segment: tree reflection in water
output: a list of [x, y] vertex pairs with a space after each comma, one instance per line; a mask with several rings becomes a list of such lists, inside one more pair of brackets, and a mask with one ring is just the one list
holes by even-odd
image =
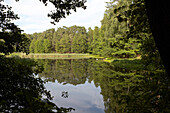
[[63, 108], [58, 108], [54, 103], [50, 102], [52, 98], [49, 91], [46, 90], [44, 86], [44, 82], [41, 78], [35, 77], [35, 74], [37, 74], [42, 71], [40, 66], [39, 66], [33, 61], [27, 59], [23, 59], [5, 58], [1, 56], [0, 59], [0, 112], [11, 113], [40, 113], [63, 112], [67, 112], [72, 110], [72, 108], [67, 108], [69, 109]]
[[53, 81], [54, 83], [56, 79], [59, 83], [66, 84], [74, 84], [72, 85], [84, 84], [88, 79], [88, 83], [93, 81], [96, 87], [100, 86], [101, 90], [101, 94], [103, 95], [103, 99], [105, 107], [105, 113], [120, 113], [124, 112], [135, 113], [133, 112], [140, 113], [145, 113], [143, 112], [152, 113], [166, 113], [170, 112], [169, 107], [170, 109], [170, 104], [169, 102], [170, 98], [169, 93], [170, 95], [169, 87], [170, 89], [169, 82], [169, 76], [166, 75], [164, 71], [153, 71], [145, 70], [138, 66], [133, 66], [129, 69], [121, 68], [116, 66], [116, 65], [94, 60], [92, 59], [87, 60], [38, 60], [39, 64], [43, 65], [45, 69], [39, 76], [45, 77], [48, 81]]
[[68, 91], [63, 91], [61, 96], [64, 98], [68, 98], [69, 94], [68, 96]]

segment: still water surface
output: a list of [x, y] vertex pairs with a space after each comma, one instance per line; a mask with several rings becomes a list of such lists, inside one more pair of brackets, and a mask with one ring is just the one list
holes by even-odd
[[169, 94], [168, 82], [169, 80], [164, 73], [160, 72], [139, 71], [134, 69], [130, 70], [118, 68], [113, 64], [107, 63], [101, 61], [97, 61], [93, 59], [69, 60], [37, 60], [38, 63], [44, 67], [44, 71], [38, 75], [42, 78], [42, 79], [48, 81], [45, 85], [46, 89], [51, 91], [52, 96], [54, 96], [52, 102], [53, 102], [60, 107], [64, 107], [67, 108], [71, 107], [76, 110], [71, 112], [75, 113], [110, 113], [133, 112], [162, 112], [167, 109], [168, 105]]
[[46, 88], [51, 91], [51, 93], [54, 97], [53, 102], [57, 104], [60, 107], [64, 107], [66, 108], [71, 107], [75, 109], [76, 110], [72, 113], [104, 113], [104, 104], [102, 95], [100, 94], [101, 90], [99, 86], [97, 89], [92, 81], [91, 83], [85, 82], [84, 84], [76, 85], [68, 84], [64, 85], [57, 82], [57, 80], [56, 79], [55, 83], [49, 82], [46, 84]]

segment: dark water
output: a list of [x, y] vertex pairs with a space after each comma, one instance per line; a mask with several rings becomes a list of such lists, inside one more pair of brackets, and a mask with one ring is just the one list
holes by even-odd
[[97, 61], [92, 59], [76, 60], [37, 60], [38, 63], [44, 67], [44, 71], [38, 75], [44, 80], [48, 81], [45, 85], [46, 89], [51, 91], [52, 96], [54, 96], [52, 101], [60, 107], [71, 107], [76, 110], [71, 112], [76, 113], [122, 113], [126, 112], [135, 113], [145, 113], [143, 112], [151, 113], [149, 112], [158, 113], [166, 113], [170, 112], [169, 108], [170, 106], [169, 99], [170, 101], [169, 81], [169, 77], [165, 73], [161, 71], [157, 72], [155, 71], [137, 70], [133, 69], [129, 70], [117, 67], [113, 64], [107, 63], [101, 61]]
[[[113, 63], [106, 63], [102, 61], [93, 59], [65, 60], [37, 60], [14, 58], [8, 58], [0, 57], [0, 113], [51, 113], [52, 111], [65, 112], [72, 109], [65, 109], [70, 107], [75, 109], [74, 113], [170, 113], [170, 77], [166, 75], [164, 71], [154, 71], [144, 70], [143, 66], [137, 61], [117, 61]], [[50, 93], [54, 98], [51, 100]], [[52, 91], [49, 93], [48, 90]]]

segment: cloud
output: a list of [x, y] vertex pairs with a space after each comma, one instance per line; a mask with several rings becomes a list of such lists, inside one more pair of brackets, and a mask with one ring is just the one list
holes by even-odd
[[106, 6], [105, 2], [106, 0], [87, 0], [86, 6], [87, 4], [87, 8], [86, 10], [80, 9], [77, 10], [77, 12], [71, 12], [73, 13], [65, 18], [61, 19], [61, 21], [54, 26], [55, 25], [50, 24], [50, 18], [46, 16], [50, 11], [54, 9], [54, 8], [52, 5], [44, 6], [44, 4], [39, 2], [39, 0], [20, 0], [19, 2], [15, 2], [15, 0], [6, 0], [5, 3], [11, 5], [15, 13], [19, 15], [20, 19], [14, 22], [20, 27], [20, 28], [24, 30], [24, 32], [28, 33], [41, 32], [51, 28], [56, 28], [64, 26], [68, 26], [68, 27], [73, 25], [84, 26], [86, 27], [86, 29], [89, 27], [99, 26], [100, 28], [101, 24], [100, 22], [103, 18], [104, 12], [106, 8], [104, 7]]

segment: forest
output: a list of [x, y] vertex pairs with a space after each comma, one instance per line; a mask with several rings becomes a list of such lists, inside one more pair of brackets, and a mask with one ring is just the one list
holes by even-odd
[[[64, 26], [56, 29], [52, 28], [39, 33], [27, 34], [14, 23], [13, 20], [18, 20], [19, 16], [13, 12], [11, 6], [4, 4], [4, 0], [0, 1], [0, 2], [0, 112], [14, 113], [23, 112], [39, 112], [50, 113], [55, 112], [59, 113], [64, 112], [69, 112], [75, 109], [70, 106], [66, 108], [58, 105], [52, 101], [53, 95], [46, 89], [45, 85], [52, 82], [56, 83], [56, 81], [64, 85], [71, 84], [75, 86], [81, 84], [82, 86], [88, 81], [89, 83], [93, 82], [98, 89], [99, 87], [101, 91], [99, 95], [102, 95], [105, 107], [103, 112], [110, 113], [114, 111], [117, 112], [143, 112], [159, 113], [164, 112], [169, 112], [169, 81], [169, 58], [167, 52], [169, 45], [166, 45], [168, 41], [164, 43], [166, 35], [159, 33], [163, 30], [167, 32], [167, 29], [155, 26], [153, 20], [162, 18], [160, 23], [164, 25], [166, 22], [162, 16], [158, 17], [161, 11], [157, 10], [158, 16], [154, 17], [155, 13], [152, 5], [159, 5], [159, 2], [152, 4], [146, 0], [112, 0], [107, 3], [107, 8], [101, 21], [101, 26], [92, 28], [90, 26], [88, 29], [83, 26]], [[47, 15], [52, 19], [51, 23], [55, 25], [60, 19], [70, 15], [72, 11], [76, 12], [77, 8], [87, 9], [85, 5], [86, 0], [38, 0], [46, 6], [50, 3], [56, 8]], [[98, 56], [105, 58], [114, 59], [111, 63], [105, 62], [103, 60], [93, 58], [85, 59], [59, 59], [55, 60], [43, 59], [26, 59], [18, 57], [8, 57], [8, 55], [15, 52], [18, 53], [22, 52], [27, 54], [32, 53], [52, 53], [65, 54], [76, 53], [81, 54], [85, 53]], [[160, 2], [165, 5], [166, 2]], [[163, 49], [160, 47], [167, 47]], [[158, 33], [154, 31], [160, 31]], [[14, 1], [19, 2], [19, 0]], [[148, 14], [153, 14], [149, 16]]]
[[64, 26], [61, 28], [56, 29], [58, 30], [53, 29], [49, 29], [41, 33], [25, 34], [27, 38], [31, 40], [29, 47], [30, 53], [88, 53], [101, 56], [108, 58], [108, 57], [115, 58], [134, 58], [140, 56], [149, 64], [157, 65], [161, 64], [160, 56], [155, 44], [150, 27], [148, 22], [145, 8], [144, 1], [139, 1], [135, 4], [133, 4], [128, 0], [119, 0], [115, 5], [115, 1], [107, 3], [107, 9], [101, 22], [101, 28], [96, 26], [93, 30], [90, 26], [87, 30], [84, 26], [74, 26], [68, 27]]

